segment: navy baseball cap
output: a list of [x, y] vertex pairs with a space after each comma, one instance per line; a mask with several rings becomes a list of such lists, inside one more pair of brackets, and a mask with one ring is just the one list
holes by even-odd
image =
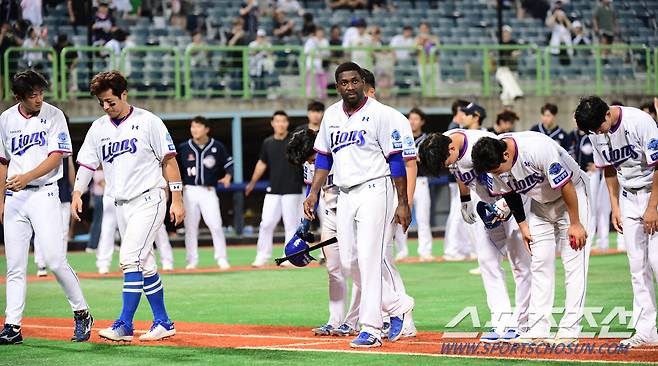
[[486, 117], [486, 110], [481, 106], [475, 103], [471, 103], [467, 105], [468, 106], [462, 108], [462, 111], [467, 115], [475, 115], [477, 114], [479, 116], [480, 122], [484, 121]]

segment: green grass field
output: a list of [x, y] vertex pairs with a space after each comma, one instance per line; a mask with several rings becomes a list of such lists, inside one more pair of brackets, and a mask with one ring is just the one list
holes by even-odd
[[[177, 321], [234, 324], [253, 324], [315, 327], [327, 320], [327, 282], [325, 268], [290, 269], [199, 274], [163, 274], [168, 310], [172, 319]], [[386, 364], [391, 362], [448, 365], [457, 362], [466, 365], [511, 364], [507, 360], [495, 361], [416, 356], [360, 355], [341, 353], [157, 347], [121, 347], [99, 344], [71, 344], [67, 342], [27, 339], [25, 345], [2, 348], [2, 363], [14, 365], [81, 365], [148, 365], [164, 360], [184, 364], [342, 364]], [[466, 306], [476, 306], [481, 320], [489, 319], [481, 277], [467, 273], [476, 266], [474, 262], [456, 263], [419, 263], [398, 265], [408, 291], [416, 300], [414, 319], [419, 331], [481, 331], [485, 328], [474, 328], [469, 318], [454, 329], [445, 328], [446, 324]], [[622, 254], [591, 257], [586, 306], [604, 307], [603, 312], [594, 316], [599, 323], [615, 305], [631, 309], [632, 295], [626, 255]], [[56, 281], [29, 282], [25, 317], [71, 317], [70, 309]], [[82, 279], [85, 295], [97, 319], [114, 320], [120, 312], [122, 280], [118, 278]], [[95, 255], [83, 253], [71, 253], [68, 260], [77, 272], [95, 272]], [[228, 258], [233, 266], [249, 265], [255, 253], [255, 247], [231, 247]], [[558, 264], [556, 306], [563, 304], [564, 296], [562, 266]], [[214, 267], [210, 249], [202, 247], [200, 267]], [[138, 320], [151, 320], [148, 304], [143, 298], [136, 316]], [[184, 250], [177, 249], [175, 253], [177, 269], [184, 267]], [[616, 318], [611, 327], [613, 331], [625, 331]], [[510, 292], [514, 289], [508, 264], [506, 264]], [[441, 242], [436, 240], [435, 251], [437, 255], [442, 252]], [[415, 241], [410, 241], [410, 253], [415, 253]], [[5, 273], [5, 260], [0, 262], [0, 273]], [[513, 364], [538, 364], [532, 361], [518, 361]], [[0, 308], [4, 308], [5, 299], [3, 295], [0, 299]], [[6, 285], [0, 283], [0, 291], [4, 294]], [[30, 272], [35, 273], [34, 264], [30, 262]], [[282, 252], [279, 246], [273, 253]], [[586, 331], [599, 330], [586, 327]]]

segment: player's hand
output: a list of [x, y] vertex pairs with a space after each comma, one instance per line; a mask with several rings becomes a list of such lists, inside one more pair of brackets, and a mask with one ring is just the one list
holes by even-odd
[[181, 224], [184, 220], [185, 213], [184, 206], [182, 200], [183, 199], [173, 199], [170, 208], [170, 220], [176, 225], [177, 225]]
[[7, 180], [6, 184], [6, 188], [12, 191], [17, 192], [25, 188], [29, 182], [30, 181], [26, 174], [19, 174], [13, 176]]
[[474, 224], [475, 223], [477, 219], [477, 215], [475, 213], [472, 201], [468, 201], [466, 202], [462, 202], [461, 205], [461, 213], [462, 217], [466, 223], [470, 224]]
[[232, 177], [230, 174], [225, 174], [225, 176], [221, 179], [218, 182], [222, 184], [225, 187], [223, 188], [227, 188], [229, 187], [231, 183]]
[[613, 226], [613, 227], [619, 234], [623, 234], [623, 229], [621, 215], [620, 210], [617, 208], [613, 208], [611, 214], [611, 222]]
[[522, 221], [524, 222], [518, 223], [518, 224], [523, 242], [530, 255], [531, 253], [531, 245], [534, 240], [531, 235], [527, 221]]
[[82, 204], [81, 195], [79, 192], [75, 191], [72, 196], [70, 210], [71, 210], [71, 214], [74, 219], [79, 222], [81, 221], [79, 214], [83, 213], [82, 212]]
[[394, 222], [400, 224], [403, 228], [404, 232], [406, 232], [411, 222], [411, 212], [408, 204], [406, 202], [402, 203], [399, 203], [396, 209], [394, 218]]
[[311, 192], [310, 192], [308, 196], [305, 200], [303, 204], [304, 213], [306, 218], [309, 220], [313, 220], [315, 217], [314, 210], [315, 212], [315, 206], [317, 202], [317, 193]]
[[255, 185], [255, 182], [249, 182], [245, 188], [245, 196], [249, 196], [253, 190]]
[[658, 97], [655, 97], [653, 98], [654, 108], [656, 108], [657, 111], [658, 109]]
[[3, 202], [1, 203], [0, 204], [0, 224], [4, 224], [4, 202]]
[[587, 237], [587, 233], [584, 228], [580, 222], [574, 224], [574, 223], [570, 224], [567, 232], [567, 236], [570, 240], [570, 244], [574, 250], [582, 250], [585, 246]]
[[658, 232], [658, 211], [654, 206], [653, 208], [647, 207], [642, 218], [644, 228], [644, 232], [650, 235]]

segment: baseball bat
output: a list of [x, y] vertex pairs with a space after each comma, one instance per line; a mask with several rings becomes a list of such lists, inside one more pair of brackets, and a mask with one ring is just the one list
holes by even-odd
[[312, 246], [306, 249], [285, 257], [275, 259], [275, 263], [276, 263], [278, 267], [281, 263], [301, 254], [306, 254], [311, 252], [312, 251], [323, 247], [337, 242], [337, 239], [338, 238], [334, 237], [329, 239]]

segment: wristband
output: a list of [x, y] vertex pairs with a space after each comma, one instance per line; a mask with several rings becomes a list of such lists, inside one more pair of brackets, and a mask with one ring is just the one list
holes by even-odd
[[175, 191], [182, 191], [182, 182], [169, 182], [169, 187], [170, 191], [174, 192]]
[[471, 197], [469, 193], [468, 195], [460, 195], [460, 200], [462, 203], [471, 201]]

